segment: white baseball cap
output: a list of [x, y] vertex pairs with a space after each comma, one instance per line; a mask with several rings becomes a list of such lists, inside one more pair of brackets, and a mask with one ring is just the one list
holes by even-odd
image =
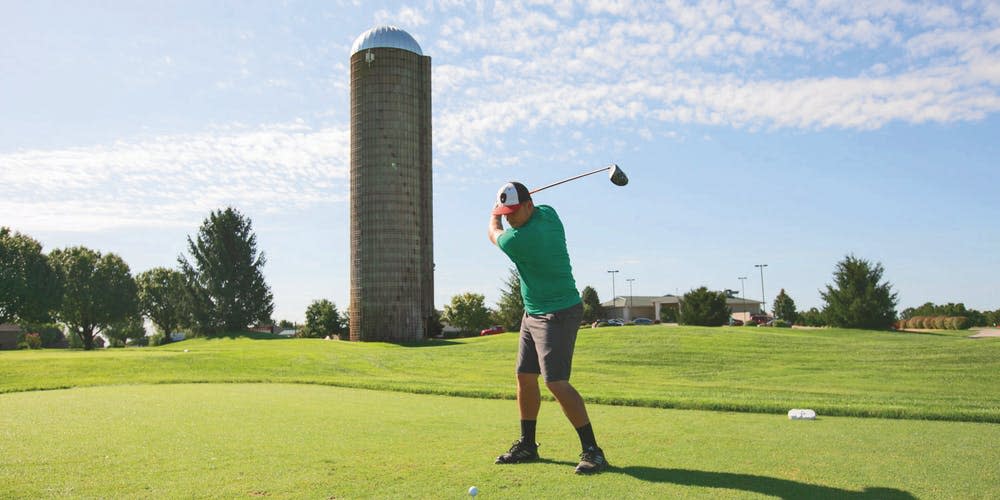
[[497, 194], [497, 202], [492, 215], [505, 215], [510, 214], [518, 210], [523, 203], [531, 200], [530, 191], [521, 183], [512, 181], [507, 183], [501, 187]]

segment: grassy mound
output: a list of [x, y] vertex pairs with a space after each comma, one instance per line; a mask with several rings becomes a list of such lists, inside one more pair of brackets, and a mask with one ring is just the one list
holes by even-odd
[[[811, 408], [823, 415], [1000, 422], [1000, 342], [993, 339], [969, 339], [957, 334], [918, 335], [901, 333], [830, 329], [812, 330], [648, 326], [581, 330], [577, 344], [573, 382], [588, 401], [612, 405], [770, 413], [782, 413], [791, 408]], [[0, 353], [0, 393], [101, 385], [223, 382], [316, 384], [415, 393], [498, 399], [513, 399], [513, 366], [517, 335], [506, 335], [412, 344], [350, 343], [309, 339], [252, 339], [238, 336], [189, 340], [161, 347], [87, 352], [46, 350]]]

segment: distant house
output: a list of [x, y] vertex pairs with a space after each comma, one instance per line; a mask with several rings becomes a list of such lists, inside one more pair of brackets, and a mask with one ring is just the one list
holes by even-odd
[[[680, 297], [668, 294], [663, 296], [617, 296], [614, 300], [605, 302], [601, 304], [604, 309], [606, 318], [619, 318], [630, 321], [640, 317], [659, 321], [659, 311], [663, 308], [673, 308], [679, 311], [682, 306]], [[748, 320], [750, 315], [760, 312], [762, 302], [749, 299], [739, 298], [727, 298], [727, 304], [732, 312], [732, 317], [743, 320]]]
[[256, 325], [249, 328], [249, 331], [253, 332], [275, 334], [277, 327], [272, 324], [262, 324], [260, 325]]
[[22, 331], [20, 327], [14, 324], [5, 323], [0, 325], [0, 350], [12, 350], [17, 349], [18, 339]]
[[279, 332], [278, 335], [289, 338], [293, 337], [297, 334], [297, 330], [295, 329], [284, 329]]

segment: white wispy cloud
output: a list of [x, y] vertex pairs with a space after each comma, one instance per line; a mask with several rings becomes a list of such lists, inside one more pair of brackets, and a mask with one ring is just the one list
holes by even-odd
[[489, 143], [508, 131], [569, 128], [615, 124], [642, 130], [679, 124], [694, 124], [760, 129], [874, 129], [892, 122], [917, 123], [977, 120], [1000, 110], [997, 88], [1000, 71], [1000, 29], [988, 3], [968, 3], [961, 6], [898, 1], [870, 3], [843, 1], [773, 3], [594, 0], [582, 5], [587, 16], [571, 19], [532, 6], [548, 2], [504, 3], [483, 19], [446, 23], [448, 62], [435, 70], [436, 97], [435, 148], [443, 155], [489, 156]]
[[[750, 129], [876, 129], [890, 123], [943, 123], [978, 120], [1000, 110], [1000, 9], [995, 2], [861, 2], [842, 0], [772, 2], [651, 0], [530, 0], [493, 3], [439, 0], [421, 8], [411, 6], [376, 12], [375, 20], [420, 30], [423, 51], [434, 58], [434, 154], [441, 178], [448, 179], [484, 159], [496, 166], [534, 154], [524, 150], [510, 151], [520, 135], [561, 134], [572, 147], [561, 154], [583, 158], [601, 147], [579, 139], [603, 135], [579, 131], [604, 127], [615, 132], [602, 139], [617, 147], [663, 137], [684, 141], [683, 126], [691, 124]], [[314, 115], [341, 125], [316, 129], [301, 122], [213, 129], [209, 131], [56, 150], [34, 150], [0, 154], [0, 211], [3, 223], [26, 229], [96, 229], [128, 225], [193, 224], [209, 210], [231, 203], [274, 211], [346, 199], [350, 135], [345, 112], [320, 110]], [[256, 83], [262, 93], [283, 91], [297, 83], [295, 75], [276, 73]], [[322, 83], [348, 93], [346, 77], [332, 77]], [[220, 90], [240, 88], [239, 78], [215, 80]], [[344, 59], [332, 58], [331, 74], [347, 73]], [[176, 63], [168, 56], [157, 63], [166, 68]]]
[[265, 212], [343, 200], [347, 198], [346, 181], [349, 165], [348, 130], [341, 128], [313, 129], [300, 122], [251, 128], [230, 127], [197, 134], [158, 137], [141, 141], [58, 150], [26, 151], [0, 155], [0, 209], [4, 224], [29, 230], [75, 230], [86, 231], [128, 226], [151, 226], [192, 225], [208, 212], [230, 204], [242, 207], [250, 206]]

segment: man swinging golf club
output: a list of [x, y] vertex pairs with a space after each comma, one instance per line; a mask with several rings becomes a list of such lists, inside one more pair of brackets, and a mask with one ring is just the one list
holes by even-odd
[[[579, 474], [597, 473], [609, 467], [603, 451], [597, 444], [583, 399], [569, 382], [574, 347], [583, 309], [573, 276], [563, 226], [555, 210], [547, 205], [535, 206], [527, 188], [519, 182], [510, 182], [501, 187], [489, 222], [489, 239], [509, 257], [518, 269], [525, 311], [521, 323], [519, 347], [517, 358], [517, 398], [521, 422], [521, 436], [507, 452], [497, 457], [496, 464], [511, 464], [539, 460], [538, 445], [535, 441], [536, 422], [542, 400], [537, 377], [543, 376], [547, 387], [559, 403], [564, 413], [579, 435], [583, 451], [575, 471]], [[504, 230], [500, 216], [505, 216], [511, 228]]]

